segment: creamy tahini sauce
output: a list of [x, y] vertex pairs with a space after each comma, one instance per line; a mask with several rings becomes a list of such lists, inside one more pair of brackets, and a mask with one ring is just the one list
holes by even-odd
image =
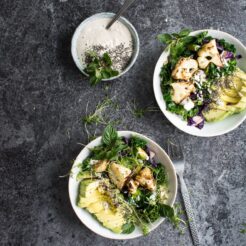
[[109, 18], [99, 18], [101, 19], [96, 19], [87, 23], [85, 27], [81, 31], [81, 32], [77, 41], [77, 50], [78, 58], [84, 67], [86, 64], [86, 52], [93, 50], [97, 52], [99, 56], [103, 54], [103, 53], [108, 52], [112, 60], [112, 67], [120, 72], [122, 72], [129, 63], [130, 62], [133, 50], [133, 46], [132, 37], [130, 32], [126, 26], [119, 21], [116, 21], [107, 31], [106, 27], [110, 20]]

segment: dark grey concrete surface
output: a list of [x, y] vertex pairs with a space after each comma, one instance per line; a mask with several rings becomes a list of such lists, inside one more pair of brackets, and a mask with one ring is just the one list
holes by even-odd
[[[78, 143], [87, 143], [87, 138], [81, 119], [85, 114], [86, 104], [89, 100], [89, 110], [93, 110], [95, 106], [105, 95], [104, 84], [94, 87], [90, 86], [87, 79], [83, 77], [74, 64], [70, 54], [70, 41], [75, 28], [83, 19], [97, 12], [118, 10], [123, 1], [75, 0], [27, 0], [17, 1], [1, 0], [0, 5], [0, 124], [0, 245], [126, 245], [192, 245], [188, 229], [182, 236], [166, 222], [148, 236], [128, 241], [113, 241], [98, 236], [86, 228], [78, 219], [70, 206], [67, 188], [67, 179], [58, 177], [67, 173], [71, 166], [71, 162], [82, 148]], [[135, 26], [139, 34], [141, 42], [140, 53], [136, 64], [125, 76], [109, 84], [108, 94], [120, 103], [120, 110], [108, 114], [124, 117], [118, 128], [137, 131], [148, 135], [164, 147], [168, 137], [178, 137], [182, 142], [187, 160], [185, 176], [190, 192], [202, 245], [229, 245], [233, 246], [246, 245], [246, 234], [239, 233], [243, 223], [246, 223], [246, 146], [246, 127], [245, 123], [232, 132], [223, 136], [206, 139], [190, 136], [180, 131], [168, 122], [161, 112], [148, 113], [138, 120], [125, 109], [125, 104], [133, 99], [142, 107], [150, 105], [156, 106], [152, 88], [152, 77], [155, 64], [162, 50], [155, 38], [158, 33], [177, 31], [185, 26], [194, 29], [212, 28], [222, 30], [234, 35], [246, 44], [246, 2], [242, 0], [189, 0], [157, 1], [138, 0], [125, 15]]]

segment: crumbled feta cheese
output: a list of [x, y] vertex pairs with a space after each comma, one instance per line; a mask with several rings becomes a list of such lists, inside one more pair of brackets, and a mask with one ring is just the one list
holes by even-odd
[[204, 71], [202, 70], [198, 70], [198, 71], [194, 73], [193, 77], [193, 81], [198, 85], [202, 85], [206, 80], [206, 75]]
[[189, 98], [184, 99], [181, 103], [184, 107], [185, 110], [187, 111], [191, 110], [195, 106], [192, 100], [188, 97]]

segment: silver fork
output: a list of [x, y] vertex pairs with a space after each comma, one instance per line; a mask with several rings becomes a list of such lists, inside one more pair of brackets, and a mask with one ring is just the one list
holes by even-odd
[[185, 161], [182, 149], [179, 141], [171, 142], [173, 141], [168, 140], [168, 153], [175, 167], [177, 175], [179, 178], [181, 190], [181, 192], [183, 199], [189, 223], [190, 230], [194, 246], [195, 245], [200, 245], [199, 240], [197, 228], [194, 218], [193, 210], [191, 206], [190, 199], [187, 187], [184, 181], [183, 176], [185, 164]]

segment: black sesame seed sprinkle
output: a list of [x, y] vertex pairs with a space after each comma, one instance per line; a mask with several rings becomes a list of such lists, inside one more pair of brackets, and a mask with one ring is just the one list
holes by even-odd
[[[124, 69], [128, 66], [131, 61], [133, 50], [133, 46], [132, 42], [129, 42], [129, 45], [124, 45], [126, 44], [122, 43], [113, 48], [110, 48], [106, 46], [100, 45], [96, 45], [89, 47], [88, 48], [88, 53], [89, 51], [93, 51], [98, 54], [97, 55], [101, 56], [106, 52], [108, 53], [112, 61], [112, 68], [120, 72], [124, 71]], [[90, 61], [87, 55], [84, 59], [86, 64], [88, 64]], [[83, 54], [80, 55], [83, 56]]]

